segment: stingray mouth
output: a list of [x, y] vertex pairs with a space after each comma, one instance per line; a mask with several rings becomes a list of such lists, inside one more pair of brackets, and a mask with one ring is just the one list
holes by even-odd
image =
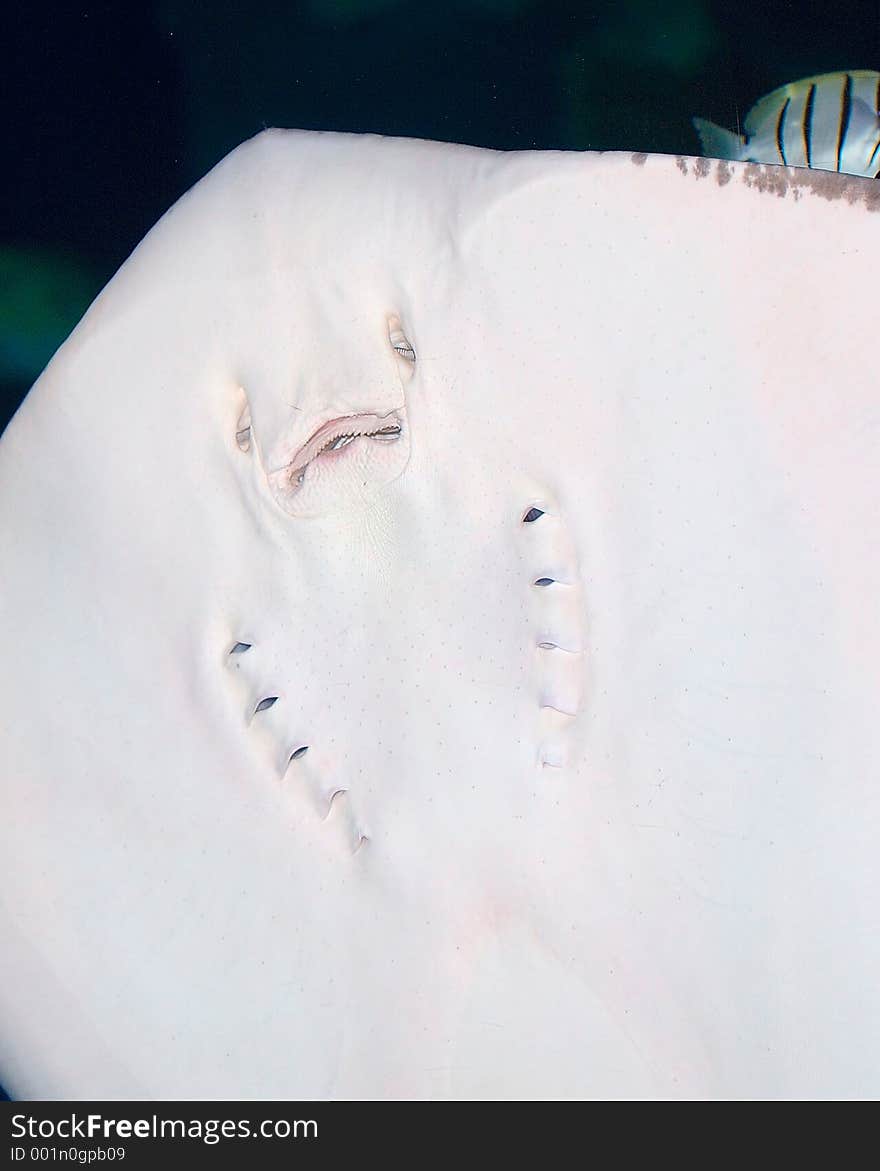
[[324, 514], [369, 499], [402, 474], [408, 462], [410, 445], [405, 406], [400, 406], [382, 413], [366, 412], [329, 419], [320, 425], [285, 464], [266, 474], [270, 489], [278, 505], [291, 516], [311, 516]]
[[343, 453], [362, 440], [389, 445], [399, 440], [404, 432], [401, 416], [395, 411], [387, 415], [363, 414], [332, 419], [318, 428], [290, 461], [290, 487], [296, 491], [304, 484], [307, 471], [313, 461], [337, 458]]

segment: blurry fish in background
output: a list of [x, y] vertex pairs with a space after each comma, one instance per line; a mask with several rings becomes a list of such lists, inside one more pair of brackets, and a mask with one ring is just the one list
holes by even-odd
[[109, 274], [72, 255], [51, 248], [19, 246], [0, 242], [0, 433], [5, 426], [26, 391], [79, 320]]
[[0, 243], [0, 382], [19, 380], [29, 386], [48, 362], [55, 350], [73, 328], [101, 287], [100, 276], [91, 271], [87, 264], [79, 259], [48, 248], [15, 246]]
[[827, 170], [874, 178], [880, 173], [880, 72], [863, 70], [831, 73], [800, 80], [778, 88], [757, 102], [745, 117], [743, 136], [696, 116], [692, 121], [701, 139], [704, 154], [709, 157]]

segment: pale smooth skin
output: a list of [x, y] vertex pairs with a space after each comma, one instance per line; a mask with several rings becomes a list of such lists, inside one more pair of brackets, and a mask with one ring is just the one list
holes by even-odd
[[[878, 676], [880, 670], [876, 277], [880, 222], [871, 182], [659, 157], [495, 152], [402, 140], [270, 131], [239, 148], [170, 211], [110, 284], [34, 388], [0, 443], [0, 520], [4, 542], [0, 858], [0, 1079], [19, 1097], [866, 1096], [880, 1094]], [[315, 458], [300, 485], [289, 475], [319, 426], [358, 414], [404, 421], [399, 438], [359, 439]]]

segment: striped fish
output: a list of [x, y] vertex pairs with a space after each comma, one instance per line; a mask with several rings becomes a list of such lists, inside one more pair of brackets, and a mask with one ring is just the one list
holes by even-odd
[[742, 136], [698, 117], [692, 120], [701, 140], [704, 154], [710, 157], [811, 168], [875, 178], [880, 174], [880, 72], [862, 70], [832, 73], [811, 77], [780, 87], [758, 101], [747, 114], [744, 124], [746, 134]]

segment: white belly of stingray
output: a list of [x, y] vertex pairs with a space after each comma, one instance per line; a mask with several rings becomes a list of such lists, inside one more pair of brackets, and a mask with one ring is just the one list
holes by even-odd
[[0, 1076], [17, 1096], [117, 1097], [867, 1095], [878, 1093], [878, 777], [878, 411], [872, 302], [880, 222], [871, 182], [701, 161], [490, 152], [424, 143], [273, 131], [240, 148], [169, 213], [109, 286], [35, 387], [0, 445], [3, 581]]

